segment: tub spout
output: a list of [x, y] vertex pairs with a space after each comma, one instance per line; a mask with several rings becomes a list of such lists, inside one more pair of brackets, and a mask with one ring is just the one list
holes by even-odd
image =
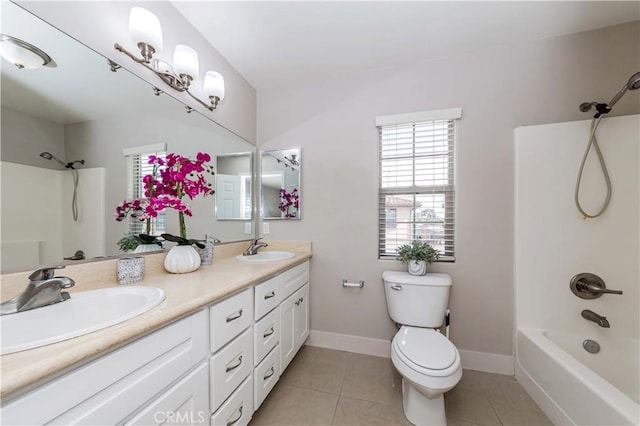
[[602, 316], [590, 310], [584, 310], [580, 313], [582, 317], [597, 324], [601, 327], [606, 328], [610, 328], [610, 325], [608, 321], [605, 316]]

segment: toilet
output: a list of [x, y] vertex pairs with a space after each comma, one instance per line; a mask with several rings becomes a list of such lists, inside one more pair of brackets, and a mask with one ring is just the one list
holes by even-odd
[[399, 271], [386, 271], [382, 274], [389, 317], [401, 327], [392, 340], [391, 351], [391, 361], [402, 377], [403, 406], [405, 415], [409, 421], [416, 425], [446, 425], [446, 417], [444, 403], [444, 393], [451, 389], [460, 381], [462, 374], [460, 355], [453, 343], [437, 330], [444, 322], [452, 280], [448, 274], [433, 273], [422, 276], [415, 276]]

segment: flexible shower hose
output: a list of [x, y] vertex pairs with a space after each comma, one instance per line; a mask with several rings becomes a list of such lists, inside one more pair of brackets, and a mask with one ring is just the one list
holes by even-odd
[[[591, 126], [590, 137], [583, 156], [577, 179], [574, 196], [576, 205], [579, 211], [583, 214], [583, 218], [595, 218], [601, 215], [607, 208], [610, 202], [612, 191], [610, 178], [607, 169], [606, 164], [598, 143], [596, 135], [596, 131], [600, 123], [601, 117], [592, 119]], [[579, 193], [584, 167], [588, 157], [588, 154], [593, 146], [599, 161], [604, 178], [607, 190], [605, 200], [600, 210], [592, 214], [587, 213], [582, 207], [579, 198]]]
[[79, 175], [77, 170], [71, 168], [71, 170], [73, 178], [74, 186], [72, 202], [72, 214], [74, 221], [78, 221], [78, 216], [77, 195], [77, 191], [79, 179]]

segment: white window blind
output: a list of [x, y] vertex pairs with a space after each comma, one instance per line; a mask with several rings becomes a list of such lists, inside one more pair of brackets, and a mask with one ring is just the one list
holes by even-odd
[[[398, 247], [414, 240], [422, 240], [440, 251], [440, 259], [453, 261], [455, 257], [454, 245], [455, 215], [455, 133], [456, 119], [461, 116], [461, 109], [454, 109], [420, 113], [380, 117], [376, 119], [379, 136], [379, 258], [391, 258], [396, 256]], [[418, 118], [424, 121], [409, 121]]]
[[[143, 176], [153, 174], [153, 165], [149, 164], [149, 157], [152, 155], [165, 159], [166, 155], [166, 144], [155, 144], [146, 146], [131, 148], [124, 150], [124, 154], [126, 158], [128, 174], [127, 182], [127, 199], [145, 199], [145, 193], [143, 181]], [[150, 235], [159, 235], [165, 232], [165, 215], [162, 211], [156, 218], [152, 217]], [[135, 234], [146, 233], [146, 222], [133, 217], [129, 217], [129, 232]]]

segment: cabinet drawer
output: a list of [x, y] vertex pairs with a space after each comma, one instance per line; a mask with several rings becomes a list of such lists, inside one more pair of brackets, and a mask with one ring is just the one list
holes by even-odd
[[253, 406], [253, 383], [252, 376], [249, 376], [220, 408], [218, 411], [211, 416], [210, 426], [246, 426], [251, 419], [254, 411]]
[[253, 365], [253, 351], [252, 328], [249, 328], [236, 339], [212, 357], [210, 361], [210, 378], [211, 382], [210, 391], [210, 407], [211, 411], [215, 411], [224, 401], [252, 371]]
[[279, 379], [280, 375], [280, 348], [278, 344], [272, 351], [254, 370], [254, 386], [255, 390], [254, 397], [254, 411], [258, 409], [266, 397], [273, 388]]
[[125, 424], [130, 425], [196, 425], [204, 423], [209, 415], [207, 394], [208, 390], [208, 374], [207, 363], [203, 364], [155, 400]]
[[281, 300], [285, 299], [309, 281], [309, 261], [288, 270], [282, 273], [279, 277], [281, 280], [281, 287], [282, 291]]
[[248, 289], [240, 293], [216, 304], [210, 308], [210, 313], [211, 353], [215, 352], [238, 335], [252, 323], [253, 311], [252, 290]]
[[256, 365], [278, 344], [280, 336], [280, 307], [278, 306], [254, 325], [254, 331], [253, 335], [254, 341], [254, 365]]
[[259, 319], [274, 308], [279, 305], [282, 300], [281, 291], [281, 276], [277, 276], [267, 281], [255, 286], [255, 320]]

